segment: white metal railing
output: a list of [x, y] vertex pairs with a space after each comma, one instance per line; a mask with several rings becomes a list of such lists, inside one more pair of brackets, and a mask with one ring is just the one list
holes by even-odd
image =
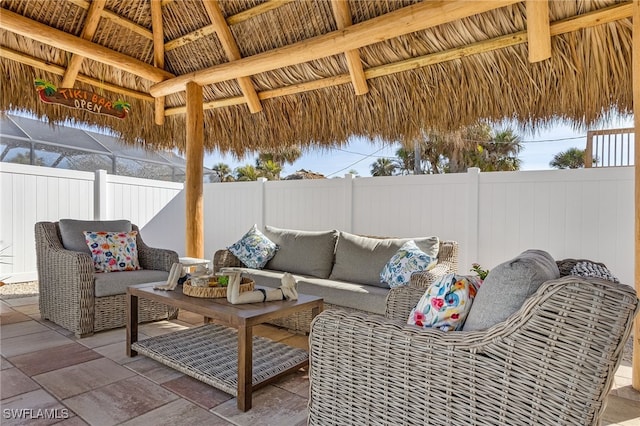
[[634, 166], [634, 128], [623, 128], [621, 129], [595, 130], [587, 132], [587, 138], [585, 154], [585, 168], [598, 167], [609, 167]]

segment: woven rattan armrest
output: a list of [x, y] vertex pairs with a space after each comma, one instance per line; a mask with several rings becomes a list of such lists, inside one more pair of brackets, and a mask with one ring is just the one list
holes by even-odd
[[216, 272], [220, 271], [221, 268], [230, 267], [243, 267], [244, 265], [240, 260], [227, 249], [221, 249], [214, 252], [213, 263], [213, 271]]
[[400, 287], [392, 288], [387, 295], [385, 317], [392, 320], [401, 320], [406, 322], [410, 312], [417, 304], [425, 292], [425, 288], [421, 287], [407, 286], [402, 286]]

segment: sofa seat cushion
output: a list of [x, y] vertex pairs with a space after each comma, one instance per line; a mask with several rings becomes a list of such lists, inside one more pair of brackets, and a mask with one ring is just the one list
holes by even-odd
[[[322, 297], [325, 303], [364, 311], [382, 315], [385, 313], [386, 299], [389, 289], [366, 285], [358, 284], [294, 274], [297, 284], [298, 293]], [[248, 269], [243, 269], [243, 276], [253, 279], [256, 285], [273, 288], [277, 288], [281, 286], [282, 271]]]
[[413, 240], [420, 249], [430, 257], [436, 259], [439, 248], [439, 237], [405, 238], [373, 238], [360, 236], [341, 231], [336, 246], [335, 262], [329, 279], [364, 284], [388, 288], [388, 285], [380, 281], [380, 273], [387, 263], [406, 242]]
[[69, 219], [60, 219], [59, 224], [60, 234], [63, 246], [68, 250], [92, 254], [85, 239], [84, 231], [98, 231], [121, 232], [132, 232], [132, 227], [131, 222], [127, 220], [97, 221], [92, 221]]
[[136, 271], [117, 272], [105, 273], [98, 273], [94, 274], [95, 280], [94, 284], [95, 292], [95, 297], [99, 297], [112, 296], [120, 294], [125, 294], [128, 286], [138, 284], [154, 282], [166, 282], [168, 278], [169, 273], [165, 271], [155, 270], [138, 270]]
[[484, 330], [505, 320], [519, 309], [527, 298], [535, 292], [544, 282], [561, 277], [556, 263], [549, 253], [541, 250], [527, 250], [516, 257], [495, 267], [490, 271], [479, 290], [463, 327], [464, 331]]
[[264, 234], [279, 247], [278, 251], [266, 265], [267, 269], [313, 276], [321, 278], [328, 278], [332, 269], [335, 246], [339, 231], [334, 230], [326, 231], [304, 231], [278, 228], [270, 226], [265, 226]]

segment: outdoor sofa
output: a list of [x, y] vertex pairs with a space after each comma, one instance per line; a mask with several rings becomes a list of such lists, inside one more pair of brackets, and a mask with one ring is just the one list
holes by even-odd
[[560, 277], [564, 262], [557, 262], [560, 270], [549, 261], [541, 268], [516, 257], [491, 271], [479, 289], [461, 331], [444, 331], [407, 324], [410, 313], [425, 294], [425, 289], [410, 286], [394, 288], [390, 291], [384, 316], [331, 310], [323, 312], [313, 321], [310, 336], [310, 382], [309, 425], [511, 425], [598, 425], [605, 408], [606, 399], [638, 309], [638, 300], [633, 287], [601, 279], [570, 275]]
[[[39, 293], [39, 306], [42, 319], [47, 319], [73, 332], [77, 337], [84, 337], [99, 331], [126, 326], [126, 286], [148, 282], [166, 281], [173, 263], [179, 262], [178, 254], [171, 250], [148, 247], [144, 242], [136, 225], [127, 220], [103, 221], [87, 221], [67, 219], [62, 219], [58, 222], [39, 222], [35, 224], [35, 235]], [[135, 241], [138, 262], [142, 269], [118, 272], [96, 272], [94, 261], [83, 231], [129, 232], [136, 231]], [[147, 300], [141, 300], [139, 306], [139, 321], [144, 322], [176, 317], [178, 310]]]
[[[380, 281], [380, 271], [393, 255], [408, 241], [414, 241], [423, 249], [434, 255], [436, 263], [431, 269], [415, 273], [411, 277], [411, 285], [422, 288], [427, 286], [439, 277], [457, 271], [458, 255], [458, 244], [453, 241], [441, 241], [436, 237], [398, 238], [381, 238], [362, 236], [336, 230], [322, 231], [304, 231], [266, 226], [263, 234], [279, 247], [274, 255], [263, 268], [248, 267], [227, 248], [215, 252], [213, 262], [214, 272], [226, 267], [241, 267], [244, 276], [253, 279], [256, 285], [273, 288], [279, 288], [284, 271], [292, 273], [297, 281], [298, 292], [323, 297], [326, 309], [339, 308], [345, 310], [384, 314], [386, 307], [385, 303], [390, 287]], [[282, 319], [274, 320], [275, 324], [301, 332], [309, 332], [312, 312], [305, 312]]]

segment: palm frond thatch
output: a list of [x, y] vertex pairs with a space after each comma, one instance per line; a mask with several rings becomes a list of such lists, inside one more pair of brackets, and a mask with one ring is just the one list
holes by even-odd
[[[361, 96], [355, 95], [344, 53], [251, 75], [251, 84], [260, 95], [263, 111], [251, 114], [236, 79], [204, 86], [204, 103], [225, 101], [225, 106], [205, 110], [205, 149], [227, 151], [240, 155], [249, 150], [268, 150], [282, 146], [323, 147], [343, 144], [353, 135], [408, 142], [426, 129], [443, 130], [459, 129], [480, 119], [497, 120], [510, 117], [525, 127], [543, 125], [559, 117], [584, 127], [611, 114], [632, 112], [631, 21], [629, 17], [552, 36], [552, 58], [539, 62], [529, 63], [527, 42], [444, 61], [435, 60], [440, 54], [508, 35], [526, 33], [526, 4], [518, 3], [356, 49], [365, 72], [372, 75], [367, 81], [369, 92]], [[72, 53], [5, 30], [0, 31], [2, 81], [0, 85], [0, 110], [26, 110], [55, 123], [71, 119], [111, 129], [129, 143], [161, 148], [185, 148], [185, 114], [175, 109], [185, 106], [185, 92], [165, 96], [167, 115], [163, 126], [154, 125], [154, 99], [137, 97], [100, 88], [101, 82], [147, 94], [155, 83], [131, 73], [85, 58], [79, 72], [84, 78], [73, 85], [129, 104], [128, 118], [121, 120], [39, 102], [33, 85], [36, 78], [59, 85]], [[259, 55], [338, 30], [330, 1], [298, 1], [226, 0], [218, 2], [242, 57]], [[217, 32], [209, 30], [211, 22], [201, 0], [163, 1], [162, 14], [165, 45], [165, 69], [177, 76], [203, 70], [229, 61]], [[92, 42], [149, 64], [154, 64], [150, 0], [108, 0]], [[0, 14], [14, 13], [77, 37], [82, 36], [88, 3], [68, 0], [1, 0]], [[551, 23], [626, 4], [616, 0], [550, 0], [549, 15]], [[348, 4], [354, 25], [410, 6], [417, 1], [396, 1], [352, 0]], [[384, 66], [419, 57], [434, 58], [429, 65], [389, 74], [380, 71]], [[306, 91], [293, 90], [301, 84], [338, 79], [341, 83]], [[44, 68], [8, 55], [8, 50], [47, 64]], [[268, 7], [261, 13], [252, 13], [255, 9]], [[286, 89], [290, 94], [271, 95]]]

